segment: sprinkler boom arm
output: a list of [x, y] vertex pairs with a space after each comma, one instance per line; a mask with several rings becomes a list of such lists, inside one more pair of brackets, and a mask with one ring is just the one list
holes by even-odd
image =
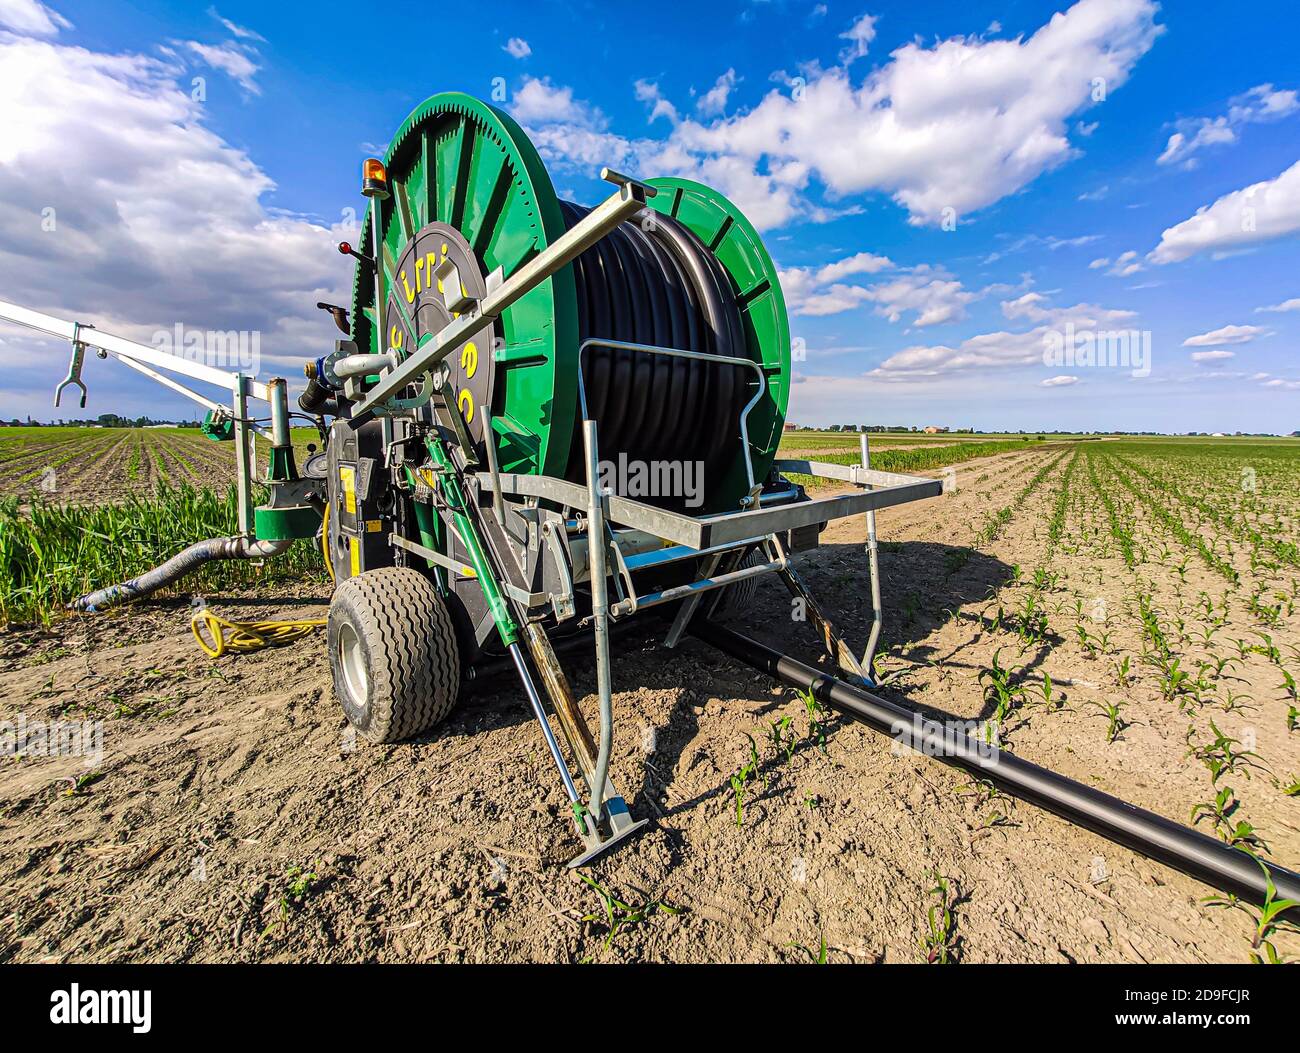
[[[252, 438], [255, 432], [280, 449], [289, 445], [287, 391], [283, 380], [262, 382], [244, 374], [221, 369], [74, 321], [70, 321], [0, 300], [0, 318], [71, 342], [72, 352], [68, 373], [56, 388], [55, 406], [68, 386], [81, 388], [80, 406], [85, 407], [87, 390], [81, 376], [86, 348], [94, 347], [101, 358], [112, 357], [138, 372], [208, 409], [216, 418], [234, 422], [240, 533], [248, 538], [254, 535], [255, 510], [253, 506], [254, 460]], [[228, 404], [191, 389], [167, 373], [223, 388], [231, 394]], [[271, 428], [263, 428], [250, 418], [248, 402], [252, 398], [270, 403]], [[273, 469], [269, 482], [297, 483], [295, 470], [286, 470], [292, 478], [278, 479]]]
[[[184, 375], [192, 379], [233, 390], [241, 375], [187, 359], [130, 339], [112, 334], [80, 322], [71, 322], [0, 300], [0, 318], [71, 342], [74, 346], [72, 362], [68, 377], [60, 387], [70, 382], [80, 385], [80, 362], [76, 346], [99, 348], [102, 357], [111, 354], [133, 366], [144, 365]], [[270, 402], [270, 394], [267, 384], [246, 378], [249, 396]], [[211, 401], [173, 381], [169, 386], [197, 402], [211, 407]], [[154, 380], [160, 379], [156, 374], [148, 373]]]

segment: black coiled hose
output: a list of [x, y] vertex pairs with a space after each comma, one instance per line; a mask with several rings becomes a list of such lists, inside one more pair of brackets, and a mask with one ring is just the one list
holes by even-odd
[[[652, 223], [625, 222], [574, 261], [580, 342], [595, 337], [747, 358], [744, 325], [730, 280], [715, 256], [690, 230], [670, 216], [655, 213]], [[584, 381], [590, 410], [598, 422], [602, 460], [613, 460], [620, 452], [635, 460], [703, 461], [706, 480], [719, 480], [741, 454], [738, 424], [740, 413], [754, 391], [754, 374], [747, 368], [593, 346], [584, 357]], [[560, 207], [570, 228], [590, 210], [563, 200]], [[576, 440], [569, 475], [581, 478], [582, 443]]]

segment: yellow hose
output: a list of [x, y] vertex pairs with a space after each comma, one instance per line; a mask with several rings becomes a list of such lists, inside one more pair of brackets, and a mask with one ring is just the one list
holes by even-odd
[[[291, 642], [327, 624], [327, 619], [305, 619], [278, 621], [236, 622], [219, 617], [206, 607], [195, 612], [191, 620], [191, 630], [203, 651], [213, 658], [219, 658], [229, 652], [246, 653], [268, 646], [275, 646]], [[328, 542], [330, 507], [326, 502], [322, 519], [321, 551], [331, 583], [336, 580]]]
[[329, 544], [329, 533], [330, 503], [326, 501], [322, 516], [321, 539], [321, 546], [324, 563], [331, 582], [336, 581]]
[[[293, 641], [326, 624], [327, 619], [305, 619], [282, 621], [236, 622], [216, 616], [211, 610], [204, 608], [195, 612], [191, 621], [191, 629], [201, 648], [212, 658], [219, 658], [228, 652], [245, 653], [267, 646], [279, 645]], [[208, 633], [211, 643], [203, 636], [204, 630]]]

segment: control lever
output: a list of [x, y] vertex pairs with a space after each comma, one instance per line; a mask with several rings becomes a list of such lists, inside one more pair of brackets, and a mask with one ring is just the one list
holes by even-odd
[[345, 334], [350, 334], [348, 315], [348, 311], [346, 308], [324, 302], [317, 302], [316, 307], [330, 313], [337, 328]]

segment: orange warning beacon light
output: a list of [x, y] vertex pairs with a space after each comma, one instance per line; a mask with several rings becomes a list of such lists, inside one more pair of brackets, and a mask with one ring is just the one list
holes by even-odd
[[390, 196], [385, 166], [381, 161], [375, 158], [366, 158], [363, 163], [363, 182], [362, 191], [363, 196], [385, 200]]

